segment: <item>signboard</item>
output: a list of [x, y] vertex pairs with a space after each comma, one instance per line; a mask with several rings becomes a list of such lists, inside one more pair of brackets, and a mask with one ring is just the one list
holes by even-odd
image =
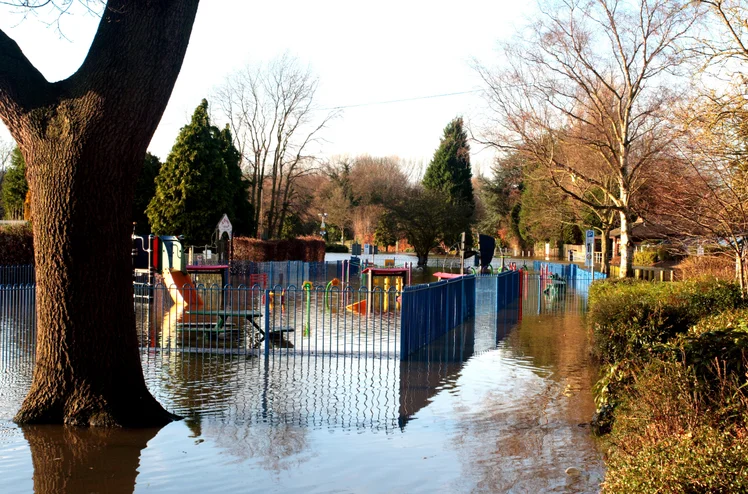
[[227, 233], [230, 239], [232, 236], [233, 227], [226, 214], [225, 213], [217, 225], [218, 235], [218, 239], [221, 239], [223, 233]]
[[586, 230], [585, 239], [585, 267], [593, 267], [594, 263], [594, 243], [595, 239], [594, 230]]
[[700, 245], [697, 248], [697, 256], [704, 256], [704, 247]]

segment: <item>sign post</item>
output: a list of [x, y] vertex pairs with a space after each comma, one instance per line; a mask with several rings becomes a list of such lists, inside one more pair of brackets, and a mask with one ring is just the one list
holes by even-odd
[[585, 239], [585, 267], [590, 267], [593, 280], [594, 280], [594, 247], [595, 239], [594, 230], [586, 230]]

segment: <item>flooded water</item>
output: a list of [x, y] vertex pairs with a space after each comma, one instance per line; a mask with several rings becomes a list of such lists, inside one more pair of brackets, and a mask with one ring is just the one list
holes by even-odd
[[[0, 493], [158, 492], [596, 492], [603, 475], [602, 459], [587, 425], [594, 410], [590, 389], [597, 371], [588, 359], [587, 333], [582, 320], [586, 300], [572, 290], [546, 294], [531, 283], [523, 301], [523, 318], [517, 325], [503, 325], [500, 319], [481, 318], [480, 307], [475, 322], [462, 327], [409, 360], [331, 356], [299, 357], [289, 359], [168, 352], [143, 354], [143, 366], [149, 388], [168, 409], [187, 418], [158, 430], [94, 430], [53, 426], [20, 428], [11, 422], [31, 380], [29, 359], [13, 359], [2, 363], [0, 378]], [[581, 475], [567, 475], [569, 466], [581, 469]]]

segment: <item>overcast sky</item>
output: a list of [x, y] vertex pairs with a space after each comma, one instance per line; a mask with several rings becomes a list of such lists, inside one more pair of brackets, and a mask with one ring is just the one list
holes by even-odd
[[[435, 1], [385, 0], [373, 3], [342, 1], [292, 1], [202, 0], [184, 64], [168, 106], [148, 150], [164, 160], [177, 135], [203, 97], [207, 97], [232, 72], [243, 65], [264, 62], [287, 52], [309, 65], [320, 81], [317, 103], [319, 108], [347, 107], [322, 135], [326, 140], [320, 152], [325, 155], [347, 154], [396, 155], [408, 160], [428, 162], [437, 146], [444, 126], [458, 114], [474, 127], [478, 126], [483, 104], [479, 91], [480, 81], [470, 64], [472, 58], [495, 64], [497, 42], [512, 35], [516, 27], [527, 22], [534, 8], [532, 1], [491, 0]], [[98, 18], [90, 14], [66, 15], [61, 22], [62, 33], [32, 16], [24, 20], [6, 7], [0, 7], [0, 28], [17, 41], [23, 51], [50, 81], [66, 78], [81, 65], [97, 26]], [[492, 154], [474, 146], [473, 166], [487, 171]], [[9, 138], [5, 127], [0, 128], [0, 137]]]

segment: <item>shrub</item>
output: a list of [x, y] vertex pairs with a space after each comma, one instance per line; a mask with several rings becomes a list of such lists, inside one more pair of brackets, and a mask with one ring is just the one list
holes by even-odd
[[634, 253], [633, 261], [633, 265], [638, 266], [652, 266], [656, 264], [659, 260], [657, 251], [649, 250], [643, 251], [638, 251]]
[[630, 386], [624, 401], [617, 412], [618, 418], [610, 438], [611, 447], [608, 452], [606, 477], [603, 492], [745, 492], [748, 487], [748, 457], [745, 453], [748, 443], [744, 420], [746, 409], [745, 395], [738, 383], [724, 378], [719, 385], [734, 398], [731, 403], [724, 400], [717, 402], [706, 399], [691, 367], [682, 364], [653, 361], [642, 370], [634, 385]]
[[326, 244], [325, 247], [325, 252], [336, 253], [347, 253], [349, 252], [349, 248], [345, 245], [341, 244]]
[[595, 389], [597, 407], [596, 432], [609, 432], [604, 492], [748, 492], [748, 429], [748, 399], [746, 386], [748, 366], [748, 311], [735, 284], [719, 280], [703, 278], [685, 282], [654, 284], [625, 280], [593, 284], [590, 296], [590, 317], [601, 358], [607, 363]]
[[235, 237], [233, 241], [233, 259], [238, 260], [243, 260], [257, 262], [297, 260], [311, 262], [324, 262], [325, 246], [324, 241], [318, 237], [309, 236], [286, 240], [277, 240], [267, 241], [244, 237]]
[[706, 276], [709, 276], [727, 281], [731, 281], [735, 279], [735, 260], [729, 256], [724, 255], [722, 256], [694, 256], [688, 257], [679, 263], [675, 268], [678, 279], [685, 280]]
[[684, 333], [700, 319], [713, 313], [740, 307], [743, 303], [738, 285], [720, 280], [703, 279], [670, 283], [653, 283], [630, 280], [608, 280], [591, 285], [588, 319], [595, 337], [595, 351], [602, 362], [613, 363], [626, 359], [637, 358], [650, 351], [653, 344], [664, 343], [677, 334]]
[[627, 451], [622, 448], [608, 458], [606, 477], [601, 491], [607, 493], [664, 493], [732, 493], [748, 491], [748, 443], [747, 437], [737, 437], [716, 428], [706, 427], [695, 431], [664, 438], [658, 441], [647, 442], [633, 451]]
[[31, 229], [26, 226], [9, 226], [5, 227], [0, 227], [0, 265], [23, 265], [34, 264], [33, 234]]

